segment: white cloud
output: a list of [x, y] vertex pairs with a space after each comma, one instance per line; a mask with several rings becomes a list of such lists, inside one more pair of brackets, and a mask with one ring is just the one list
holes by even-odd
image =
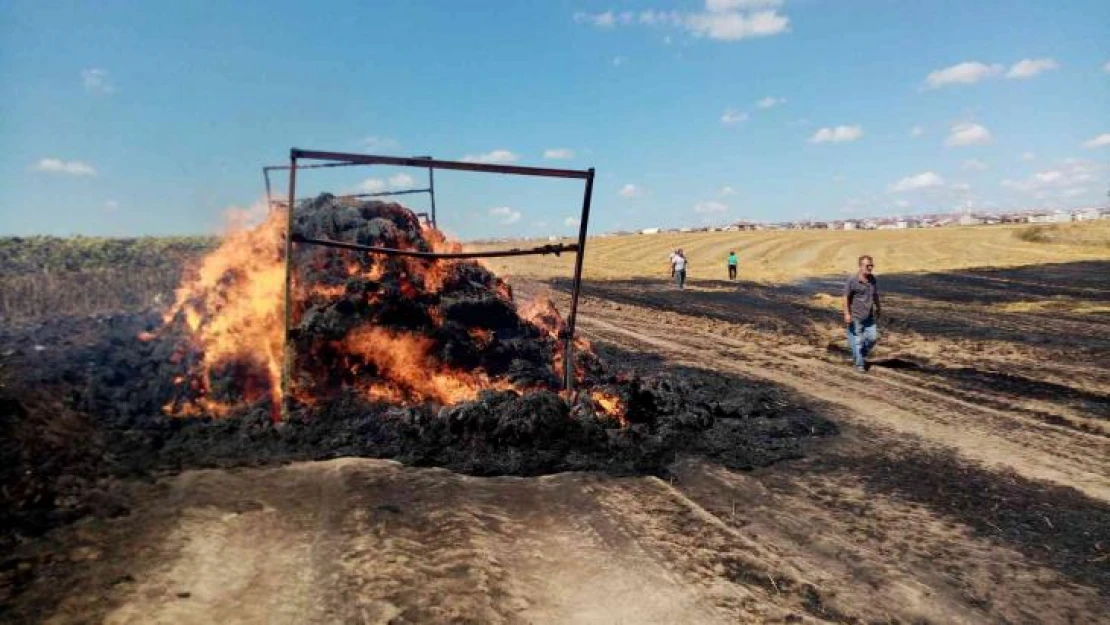
[[772, 10], [747, 14], [724, 12], [712, 12], [689, 14], [685, 20], [685, 28], [696, 36], [725, 41], [736, 41], [747, 38], [776, 35], [788, 31], [790, 19]]
[[518, 159], [518, 155], [506, 149], [496, 149], [489, 152], [480, 154], [468, 154], [462, 157], [462, 160], [466, 162], [485, 163], [493, 164], [514, 162]]
[[650, 26], [681, 26], [683, 21], [683, 14], [676, 11], [665, 11], [645, 10], [640, 13], [638, 17], [639, 24]]
[[404, 173], [399, 173], [389, 178], [389, 186], [393, 189], [398, 190], [411, 188], [415, 185], [415, 181], [412, 176]]
[[910, 134], [911, 137], [920, 137], [924, 135], [925, 131], [923, 127], [919, 125], [912, 127]]
[[1091, 161], [1080, 159], [1064, 159], [1057, 168], [1037, 172], [1022, 180], [1014, 180], [1006, 179], [1001, 182], [1002, 186], [1016, 190], [1043, 199], [1051, 195], [1062, 195], [1067, 189], [1083, 188], [1080, 186], [1093, 182], [1104, 174], [1107, 168]]
[[644, 195], [644, 190], [640, 187], [631, 183], [629, 183], [622, 186], [618, 193], [621, 197], [630, 198], [640, 197]]
[[1042, 59], [1024, 59], [1013, 65], [1007, 74], [1007, 78], [1016, 79], [1024, 79], [1033, 77], [1043, 72], [1058, 69], [1059, 65], [1053, 58], [1044, 58]]
[[991, 134], [984, 126], [969, 122], [957, 124], [952, 127], [948, 136], [945, 140], [945, 145], [951, 147], [978, 145], [989, 143], [991, 139]]
[[358, 188], [361, 193], [377, 193], [384, 192], [387, 186], [384, 180], [373, 178], [368, 178], [360, 183]]
[[575, 158], [575, 151], [569, 148], [551, 148], [544, 151], [543, 156], [545, 159], [554, 160], [569, 160]]
[[97, 172], [91, 165], [78, 161], [66, 161], [54, 158], [45, 158], [38, 161], [33, 167], [34, 170], [53, 173], [60, 173], [80, 176], [84, 175], [91, 176], [95, 176]]
[[720, 119], [721, 123], [728, 125], [734, 125], [746, 121], [749, 117], [748, 113], [735, 110], [730, 108], [725, 110]]
[[1104, 147], [1110, 145], [1110, 133], [1103, 133], [1083, 143], [1083, 147], [1088, 148], [1093, 148]]
[[1108, 61], [1102, 65], [1102, 70], [1107, 73], [1110, 73], [1110, 61]]
[[789, 18], [778, 13], [777, 9], [783, 4], [783, 0], [707, 0], [704, 10], [696, 12], [645, 10], [635, 13], [627, 11], [615, 15], [612, 11], [594, 14], [582, 12], [573, 13], [573, 20], [578, 23], [589, 24], [599, 28], [612, 28], [617, 25], [628, 25], [637, 24], [643, 26], [680, 28], [697, 37], [705, 37], [722, 41], [736, 41], [753, 37], [776, 35], [788, 31], [790, 22]]
[[1027, 151], [1021, 154], [1019, 158], [1024, 161], [1033, 161], [1036, 157], [1035, 153]]
[[892, 192], [903, 192], [928, 188], [943, 186], [944, 180], [941, 176], [931, 171], [930, 171], [906, 177], [890, 185], [889, 190]]
[[784, 98], [779, 98], [769, 96], [758, 100], [756, 104], [758, 108], [768, 109], [783, 104], [784, 104], [788, 101]]
[[718, 201], [709, 200], [707, 201], [698, 202], [694, 207], [694, 212], [701, 214], [722, 213], [726, 212], [729, 209], [727, 205]]
[[398, 147], [398, 143], [395, 139], [371, 136], [365, 138], [360, 142], [363, 148], [371, 152], [375, 151], [391, 149]]
[[110, 81], [106, 70], [98, 68], [88, 68], [81, 71], [82, 82], [86, 92], [99, 95], [108, 95], [115, 91], [114, 87]]
[[577, 227], [580, 223], [580, 219], [576, 217], [568, 217], [564, 219], [564, 226], [569, 227]]
[[489, 215], [497, 218], [499, 223], [503, 225], [509, 225], [518, 222], [522, 217], [522, 213], [511, 208], [507, 207], [495, 207], [488, 210]]
[[784, 0], [706, 0], [705, 5], [708, 12], [728, 12], [746, 9], [755, 9], [776, 8], [784, 5]]
[[988, 164], [982, 161], [975, 159], [969, 159], [964, 161], [962, 166], [964, 170], [984, 171], [989, 168]]
[[863, 134], [862, 128], [858, 125], [852, 126], [845, 126], [841, 126], [820, 128], [810, 139], [810, 143], [841, 142], [847, 142], [854, 141], [860, 138]]
[[718, 196], [724, 197], [733, 196], [737, 194], [736, 190], [729, 186], [725, 186], [719, 191]]
[[614, 56], [611, 62], [614, 67], [618, 67], [622, 65], [627, 61], [627, 57], [623, 56]]
[[116, 211], [119, 207], [119, 202], [113, 199], [109, 199], [104, 202], [104, 207], [107, 211], [112, 212]]
[[998, 64], [987, 65], [976, 61], [971, 62], [965, 62], [928, 73], [925, 82], [926, 86], [932, 90], [946, 85], [957, 84], [972, 84], [1000, 74], [1004, 68]]
[[895, 205], [900, 208], [906, 208], [910, 206], [910, 202], [906, 200], [902, 199], [895, 201]]
[[616, 22], [616, 17], [612, 11], [607, 11], [603, 13], [593, 14], [582, 12], [578, 12], [573, 15], [573, 20], [578, 23], [588, 23], [600, 28], [610, 28], [614, 26]]

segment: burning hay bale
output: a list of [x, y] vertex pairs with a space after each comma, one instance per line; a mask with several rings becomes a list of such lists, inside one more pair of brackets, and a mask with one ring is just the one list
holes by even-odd
[[[303, 373], [298, 384], [299, 394], [317, 398], [344, 388], [362, 389], [369, 397], [400, 403], [428, 401], [445, 405], [473, 399], [485, 389], [558, 389], [559, 380], [552, 366], [561, 347], [555, 339], [519, 314], [508, 285], [476, 262], [378, 255], [311, 246], [297, 246], [294, 260], [304, 305], [294, 310], [297, 368]], [[323, 195], [299, 208], [295, 232], [302, 236], [420, 252], [454, 250], [439, 232], [422, 225], [413, 212], [397, 204], [378, 202], [357, 203]]]
[[[369, 254], [298, 244], [293, 257], [294, 289], [292, 344], [295, 361], [291, 401], [309, 404], [353, 388], [369, 398], [399, 403], [432, 402], [445, 405], [476, 398], [485, 389], [558, 389], [562, 346], [556, 338], [563, 320], [539, 305], [535, 323], [520, 315], [508, 285], [476, 262]], [[165, 408], [172, 414], [225, 414], [234, 406], [268, 400], [273, 411], [281, 398], [284, 268], [282, 215], [274, 215], [257, 229], [235, 234], [206, 259], [182, 288], [165, 321], [170, 328], [189, 337], [177, 359], [184, 364], [178, 379], [180, 391]], [[420, 252], [456, 249], [437, 231], [421, 224], [413, 212], [395, 203], [351, 201], [324, 194], [299, 206], [293, 232], [301, 236]]]

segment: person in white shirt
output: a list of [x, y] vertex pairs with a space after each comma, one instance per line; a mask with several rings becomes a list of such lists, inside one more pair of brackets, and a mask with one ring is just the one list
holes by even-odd
[[684, 289], [688, 262], [682, 250], [678, 249], [674, 254], [672, 262], [672, 272], [675, 278], [677, 284], [680, 290]]
[[671, 272], [671, 278], [675, 277], [675, 260], [678, 255], [680, 250], [676, 248], [670, 253], [669, 260]]

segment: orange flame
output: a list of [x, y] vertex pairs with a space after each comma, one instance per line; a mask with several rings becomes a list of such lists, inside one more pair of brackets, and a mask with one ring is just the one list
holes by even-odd
[[383, 383], [371, 385], [366, 391], [371, 398], [393, 401], [434, 401], [444, 404], [451, 404], [474, 399], [482, 389], [508, 389], [513, 387], [507, 382], [491, 380], [484, 372], [473, 373], [449, 369], [434, 359], [431, 354], [434, 344], [432, 339], [417, 335], [400, 333], [373, 326], [365, 326], [352, 331], [342, 343], [350, 353], [360, 356], [374, 371]]
[[[274, 211], [256, 228], [235, 230], [228, 234], [217, 249], [203, 258], [199, 265], [192, 270], [176, 293], [175, 301], [164, 314], [164, 322], [169, 323], [181, 315], [192, 334], [195, 345], [204, 356], [200, 374], [202, 391], [209, 388], [212, 372], [224, 364], [248, 363], [263, 379], [249, 385], [256, 389], [257, 397], [245, 397], [253, 400], [268, 394], [275, 408], [281, 403], [280, 381], [283, 353], [282, 336], [283, 323], [284, 269], [282, 259], [285, 213]], [[188, 414], [196, 410], [221, 414], [227, 410], [205, 398], [192, 407], [178, 406], [178, 412]]]
[[600, 390], [595, 390], [591, 392], [591, 397], [597, 406], [607, 415], [618, 421], [623, 428], [628, 425], [624, 403], [620, 396]]
[[[171, 358], [175, 364], [200, 358], [189, 374], [173, 380], [189, 397], [166, 404], [165, 412], [181, 415], [225, 415], [234, 407], [211, 395], [213, 376], [234, 373], [246, 403], [269, 397], [275, 420], [282, 401], [281, 381], [284, 353], [284, 245], [287, 214], [283, 211], [270, 212], [256, 227], [243, 228], [245, 211], [236, 215], [240, 227], [227, 233], [220, 246], [192, 268], [163, 317], [166, 324], [183, 323], [191, 334], [191, 350], [180, 345]], [[316, 347], [339, 351], [337, 365], [345, 384], [360, 388], [368, 397], [398, 403], [432, 401], [446, 405], [474, 399], [482, 389], [504, 390], [514, 388], [507, 380], [491, 379], [485, 371], [462, 371], [450, 367], [437, 360], [435, 340], [422, 334], [363, 325], [337, 341]], [[459, 260], [411, 258], [320, 249], [299, 257], [327, 276], [325, 284], [299, 284], [294, 273], [294, 302], [321, 302], [347, 296], [350, 278], [379, 281], [388, 274], [404, 296], [414, 298], [440, 292], [455, 273]], [[562, 375], [564, 321], [550, 299], [543, 296], [521, 307], [519, 313], [555, 341], [554, 372]], [[459, 252], [462, 246], [424, 224], [422, 235], [435, 252]], [[482, 349], [496, 339], [490, 329], [470, 328], [471, 339]], [[498, 278], [492, 286], [501, 299], [512, 303], [511, 287]], [[294, 387], [298, 401], [313, 403], [312, 388]], [[443, 326], [442, 312], [434, 306], [428, 310], [435, 326]], [[392, 243], [401, 249], [416, 249], [416, 242], [403, 239]], [[152, 340], [155, 336], [144, 332], [140, 340]], [[575, 344], [587, 350], [589, 345], [581, 340]]]

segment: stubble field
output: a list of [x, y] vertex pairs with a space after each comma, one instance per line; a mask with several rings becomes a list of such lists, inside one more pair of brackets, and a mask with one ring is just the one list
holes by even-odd
[[[761, 282], [780, 282], [849, 272], [860, 254], [873, 254], [879, 264], [876, 271], [888, 273], [925, 272], [946, 272], [964, 268], [991, 267], [1000, 268], [1049, 263], [1105, 259], [1110, 252], [1110, 221], [1051, 225], [1018, 225], [867, 231], [830, 231], [826, 230], [676, 233], [598, 237], [589, 239], [584, 274], [587, 279], [608, 280], [658, 277], [667, 271], [669, 252], [681, 247], [690, 261], [688, 277], [697, 281], [727, 278], [725, 262], [730, 250], [737, 251], [743, 279]], [[573, 256], [494, 259], [488, 262], [498, 273], [546, 279], [571, 276]], [[479, 247], [504, 247], [500, 244]]]

